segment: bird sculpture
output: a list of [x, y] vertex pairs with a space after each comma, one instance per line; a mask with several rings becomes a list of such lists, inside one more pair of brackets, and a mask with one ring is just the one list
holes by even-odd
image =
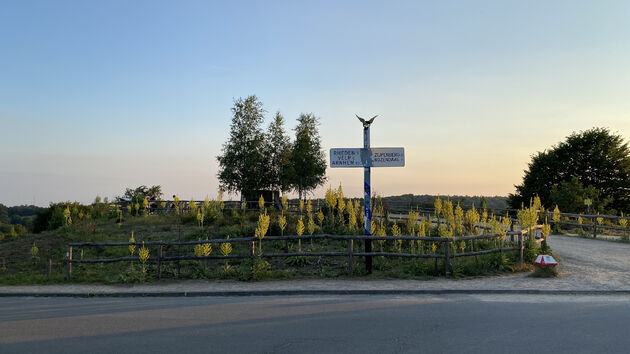
[[366, 121], [366, 120], [362, 118], [355, 114], [358, 119], [362, 122], [364, 130], [365, 129], [367, 129], [374, 120], [378, 115], [377, 115]]

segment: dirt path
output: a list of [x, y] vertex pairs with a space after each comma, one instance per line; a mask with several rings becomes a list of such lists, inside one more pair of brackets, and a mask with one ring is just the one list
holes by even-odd
[[553, 251], [560, 259], [560, 270], [565, 278], [569, 278], [589, 289], [630, 289], [630, 244], [580, 238], [557, 235], [551, 235], [549, 239], [549, 244]]

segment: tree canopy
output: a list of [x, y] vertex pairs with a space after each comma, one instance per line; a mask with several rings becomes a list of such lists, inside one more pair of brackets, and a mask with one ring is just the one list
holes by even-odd
[[587, 198], [592, 199], [594, 210], [599, 212], [610, 211], [630, 211], [630, 150], [628, 145], [620, 135], [612, 134], [607, 128], [593, 128], [588, 130], [572, 134], [563, 141], [547, 150], [535, 154], [525, 171], [522, 184], [515, 186], [517, 191], [509, 196], [509, 204], [515, 208], [528, 203], [530, 199], [537, 195], [541, 198], [541, 202], [548, 207], [558, 204], [561, 210], [568, 212], [583, 212], [586, 208], [582, 201]]
[[270, 124], [267, 132], [268, 138], [268, 155], [270, 159], [269, 173], [271, 190], [286, 191], [291, 189], [291, 175], [290, 177], [291, 142], [289, 137], [284, 130], [284, 118], [278, 111]]
[[325, 155], [321, 148], [321, 144], [319, 134], [317, 129], [318, 121], [316, 117], [312, 114], [301, 114], [298, 120], [298, 125], [295, 130], [296, 132], [296, 139], [294, 143], [291, 156], [292, 178], [292, 186], [298, 193], [300, 198], [304, 197], [304, 192], [312, 190], [325, 182], [326, 160]]
[[124, 195], [124, 197], [130, 198], [133, 202], [139, 202], [147, 197], [150, 200], [157, 200], [161, 199], [163, 193], [160, 185], [156, 185], [149, 187], [143, 185], [134, 189], [130, 188], [126, 188]]
[[263, 189], [268, 187], [270, 183], [269, 176], [269, 159], [265, 136], [261, 129], [261, 125], [264, 119], [264, 112], [262, 104], [254, 94], [244, 99], [240, 98], [235, 101], [232, 110], [233, 114], [229, 139], [223, 146], [222, 150], [223, 154], [217, 157], [219, 168], [218, 178], [222, 188], [228, 191], [239, 192]]
[[218, 176], [221, 187], [227, 191], [244, 193], [249, 191], [270, 190], [283, 191], [296, 190], [300, 195], [322, 184], [325, 179], [326, 162], [324, 153], [321, 148], [317, 118], [312, 114], [301, 114], [298, 120], [298, 125], [295, 129], [295, 142], [291, 142], [284, 129], [284, 118], [278, 111], [269, 125], [266, 133], [261, 130], [265, 112], [261, 103], [256, 96], [250, 96], [245, 99], [240, 98], [234, 102], [232, 122], [228, 141], [223, 145], [222, 154], [217, 157], [220, 168]]

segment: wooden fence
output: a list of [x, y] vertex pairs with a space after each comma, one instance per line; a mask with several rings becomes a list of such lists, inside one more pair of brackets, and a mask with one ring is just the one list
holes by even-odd
[[[547, 218], [552, 222], [562, 225], [572, 226], [592, 229], [594, 238], [597, 238], [597, 230], [600, 229], [613, 230], [626, 232], [630, 232], [630, 227], [615, 226], [599, 224], [597, 221], [598, 217], [604, 220], [630, 220], [630, 217], [625, 217], [610, 215], [581, 214], [567, 213], [558, 213], [560, 216], [565, 218], [565, 220], [553, 221], [552, 220], [554, 213], [551, 211], [547, 211]], [[588, 223], [578, 223], [577, 219], [581, 218]], [[569, 220], [570, 218], [576, 219], [576, 223]]]
[[[446, 238], [440, 237], [396, 236], [389, 236], [379, 237], [375, 236], [327, 235], [279, 236], [268, 236], [263, 238], [263, 242], [278, 240], [286, 240], [329, 239], [347, 241], [347, 251], [331, 252], [288, 252], [288, 248], [284, 253], [263, 253], [262, 258], [283, 258], [297, 256], [346, 257], [348, 261], [348, 274], [353, 275], [353, 267], [354, 257], [372, 257], [376, 256], [395, 257], [444, 259], [444, 272], [447, 276], [451, 268], [450, 262], [454, 258], [475, 256], [512, 251], [518, 251], [519, 263], [523, 262], [524, 239], [527, 235], [527, 229], [519, 232], [508, 232], [505, 237], [509, 236], [512, 240], [516, 237], [518, 243], [517, 246], [505, 247], [476, 251], [456, 253], [451, 248], [453, 242], [470, 241], [501, 238], [503, 236], [496, 234], [489, 234], [474, 236], [462, 236]], [[221, 260], [255, 258], [255, 243], [260, 239], [253, 237], [244, 238], [215, 239], [179, 242], [158, 241], [136, 242], [80, 242], [68, 244], [67, 275], [69, 281], [72, 277], [72, 264], [108, 263], [130, 261], [139, 261], [139, 257], [125, 257], [102, 259], [73, 259], [73, 247], [117, 247], [134, 245], [139, 246], [157, 246], [157, 253], [155, 257], [150, 257], [146, 262], [154, 262], [156, 266], [156, 278], [161, 279], [161, 268], [163, 262], [186, 260], [203, 260], [212, 259]], [[425, 254], [394, 252], [356, 252], [353, 243], [360, 240], [383, 241], [392, 241], [401, 240], [443, 243], [444, 254]], [[249, 251], [247, 255], [207, 256], [193, 256], [189, 255], [167, 256], [162, 255], [164, 246], [175, 246], [205, 244], [206, 243], [249, 243]]]

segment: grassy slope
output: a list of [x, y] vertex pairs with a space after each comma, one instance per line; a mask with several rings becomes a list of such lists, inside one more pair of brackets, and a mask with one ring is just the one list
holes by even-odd
[[[149, 216], [129, 217], [119, 226], [111, 219], [86, 220], [54, 231], [25, 235], [21, 238], [0, 243], [0, 262], [5, 259], [6, 269], [0, 272], [0, 284], [56, 283], [65, 282], [67, 243], [84, 241], [101, 242], [128, 241], [132, 231], [137, 242], [154, 240], [173, 241], [186, 241], [209, 238], [241, 237], [253, 235], [258, 213], [252, 212], [244, 218], [229, 215], [201, 229], [197, 225], [193, 217], [163, 216], [155, 215]], [[271, 269], [258, 277], [290, 278], [303, 277], [332, 277], [347, 276], [347, 261], [345, 257], [322, 258], [318, 257], [295, 257], [287, 261], [283, 258], [268, 259]], [[164, 278], [231, 278], [245, 280], [252, 280], [252, 260], [230, 260], [230, 271], [224, 271], [225, 262], [220, 260], [168, 262], [163, 265], [162, 271]], [[78, 264], [73, 266], [73, 281], [108, 283], [151, 281], [155, 273], [154, 263], [147, 264], [146, 274], [141, 272], [139, 261], [103, 264]], [[407, 278], [424, 279], [432, 275], [439, 275], [443, 269], [442, 261], [415, 259], [403, 259], [376, 257], [374, 262], [375, 272], [368, 278]], [[514, 258], [511, 254], [505, 261], [494, 255], [473, 258], [453, 260], [453, 269], [457, 275], [477, 275], [509, 270]], [[73, 258], [78, 259], [110, 258], [130, 256], [127, 246], [117, 247], [86, 247], [73, 249]], [[313, 245], [313, 250], [326, 251], [345, 251], [346, 243], [327, 240], [320, 240]], [[165, 256], [192, 255], [194, 246], [173, 246], [164, 248]], [[284, 241], [263, 241], [263, 253], [283, 253], [286, 245]], [[248, 254], [250, 245], [243, 243], [233, 243], [233, 254]], [[353, 276], [364, 276], [362, 259], [357, 256]], [[273, 213], [269, 235], [279, 235], [280, 231], [275, 221], [276, 217]], [[293, 216], [288, 221], [288, 229], [284, 232], [294, 234], [296, 220]], [[46, 276], [46, 262], [50, 257], [53, 262], [51, 279]], [[30, 250], [34, 242], [39, 249], [38, 257], [32, 259]], [[301, 248], [305, 251], [311, 249], [311, 242], [303, 239]], [[386, 250], [395, 251], [396, 243], [387, 241]], [[212, 255], [220, 254], [219, 245], [215, 243]], [[288, 245], [294, 252], [297, 248], [297, 242], [292, 242]], [[148, 247], [152, 257], [156, 254], [156, 247]], [[363, 246], [357, 241], [354, 248], [360, 250]], [[405, 242], [404, 251], [410, 246]]]

